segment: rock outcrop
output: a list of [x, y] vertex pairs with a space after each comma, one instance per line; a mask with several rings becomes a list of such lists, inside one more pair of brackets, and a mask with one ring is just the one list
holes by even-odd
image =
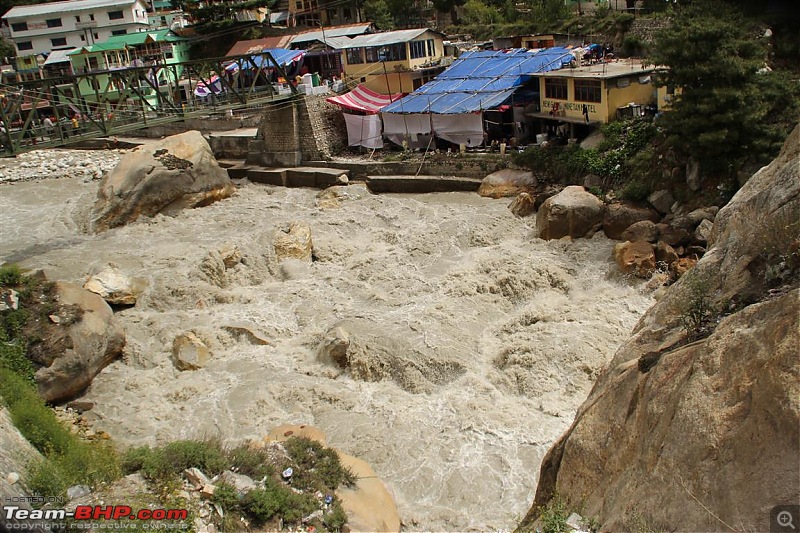
[[657, 222], [660, 218], [659, 214], [654, 210], [646, 206], [623, 202], [609, 204], [605, 210], [603, 217], [603, 230], [608, 237], [612, 239], [620, 240], [624, 231], [635, 223], [646, 220]]
[[151, 217], [157, 214], [175, 215], [182, 209], [204, 206], [233, 195], [234, 187], [225, 170], [218, 165], [207, 142], [198, 131], [190, 131], [144, 145], [123, 156], [119, 163], [101, 182], [97, 198], [91, 213], [92, 228], [98, 232], [130, 223], [141, 217]]
[[[542, 465], [534, 505], [520, 528], [530, 527], [542, 507], [557, 494], [569, 506], [582, 507], [582, 515], [596, 517], [602, 530], [626, 530], [643, 521], [651, 528], [682, 531], [765, 530], [770, 528], [770, 510], [774, 505], [796, 503], [800, 498], [800, 471], [790, 465], [800, 465], [800, 367], [796, 352], [800, 341], [800, 260], [797, 249], [800, 238], [800, 126], [796, 127], [776, 161], [757, 172], [718, 214], [709, 238], [710, 249], [695, 267], [667, 290], [663, 298], [642, 317], [628, 342], [621, 347], [597, 382], [567, 433], [550, 449]], [[688, 318], [706, 308], [707, 336], [698, 340], [686, 326]], [[783, 276], [772, 278], [773, 268], [782, 268]]]
[[[28, 470], [31, 462], [41, 459], [40, 454], [20, 433], [14, 425], [6, 408], [0, 405], [0, 497], [4, 503], [11, 502], [23, 509], [31, 509], [26, 497], [31, 496], [25, 485], [25, 474]], [[3, 523], [8, 531], [31, 529], [45, 531], [40, 523], [37, 528], [30, 527], [36, 525], [34, 521], [28, 520], [10, 519], [3, 516]]]
[[538, 186], [538, 182], [532, 172], [523, 170], [513, 169], [503, 169], [488, 175], [484, 178], [478, 190], [478, 194], [485, 197], [496, 198], [509, 197], [516, 196], [521, 193], [534, 194]]
[[99, 295], [108, 303], [114, 305], [134, 305], [138, 297], [143, 291], [146, 285], [145, 281], [140, 278], [131, 277], [127, 275], [114, 265], [109, 265], [108, 267], [93, 275], [84, 283], [84, 288], [94, 293]]
[[583, 237], [592, 231], [598, 229], [603, 217], [603, 202], [595, 196], [580, 186], [568, 186], [557, 194], [549, 198], [542, 204], [537, 213], [537, 226], [540, 238], [547, 240], [560, 238], [568, 236], [575, 238]]
[[293, 222], [286, 231], [276, 230], [273, 244], [276, 257], [278, 261], [289, 258], [307, 262], [311, 262], [312, 258], [313, 246], [311, 233], [311, 229], [307, 223], [303, 222]]
[[34, 374], [40, 395], [48, 402], [56, 402], [71, 398], [87, 387], [99, 372], [121, 354], [125, 343], [124, 331], [114, 316], [110, 307], [100, 296], [71, 283], [57, 281], [54, 287], [57, 310], [49, 316], [49, 324], [43, 325], [40, 331], [42, 339], [31, 351], [35, 353], [36, 363], [43, 366]]

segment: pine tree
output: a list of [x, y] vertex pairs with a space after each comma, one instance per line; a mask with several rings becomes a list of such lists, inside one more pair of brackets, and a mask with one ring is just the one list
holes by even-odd
[[765, 65], [766, 52], [764, 44], [748, 30], [739, 13], [720, 1], [707, 0], [679, 8], [669, 28], [657, 35], [649, 59], [653, 64], [666, 67], [664, 74], [658, 78], [657, 83], [674, 87], [676, 91], [673, 108], [665, 113], [662, 123], [666, 134], [681, 153], [695, 159], [706, 173], [733, 175], [752, 152], [761, 132], [761, 126], [769, 107], [764, 95], [759, 89], [758, 71]]

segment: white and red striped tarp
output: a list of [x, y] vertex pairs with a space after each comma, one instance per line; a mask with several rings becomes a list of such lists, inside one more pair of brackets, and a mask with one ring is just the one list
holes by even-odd
[[325, 99], [329, 102], [351, 110], [361, 111], [370, 114], [378, 113], [381, 108], [391, 103], [400, 99], [404, 94], [400, 93], [389, 95], [380, 94], [371, 90], [360, 84], [351, 91], [343, 95], [331, 97]]

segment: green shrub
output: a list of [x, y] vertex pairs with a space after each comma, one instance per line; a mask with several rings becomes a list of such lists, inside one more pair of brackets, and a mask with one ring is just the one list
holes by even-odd
[[207, 439], [202, 441], [196, 440], [185, 440], [175, 441], [155, 450], [151, 450], [150, 454], [143, 452], [138, 452], [143, 461], [141, 469], [145, 476], [153, 480], [162, 480], [179, 475], [187, 468], [197, 467], [207, 475], [212, 476], [220, 473], [228, 467], [228, 462], [221, 444], [218, 440]]
[[220, 505], [225, 512], [229, 512], [240, 509], [241, 505], [241, 499], [237, 490], [229, 484], [225, 483], [216, 484], [211, 500], [214, 503]]
[[20, 338], [13, 341], [7, 341], [3, 339], [4, 334], [0, 331], [0, 368], [7, 369], [31, 384], [35, 384], [35, 368], [33, 364], [26, 356], [26, 348], [24, 343]]
[[341, 531], [342, 527], [347, 523], [347, 516], [340, 502], [337, 498], [334, 502], [330, 512], [325, 514], [323, 518], [323, 523], [328, 530], [336, 532]]
[[569, 513], [564, 503], [557, 494], [542, 510], [539, 519], [541, 521], [543, 533], [565, 533], [572, 530], [566, 523]]
[[228, 462], [241, 473], [254, 479], [259, 480], [266, 476], [270, 476], [275, 473], [275, 469], [266, 450], [253, 448], [247, 445], [241, 445], [227, 452]]
[[622, 199], [634, 202], [640, 202], [646, 199], [652, 191], [650, 186], [641, 181], [635, 180], [631, 180], [625, 184], [620, 192], [620, 196]]
[[309, 490], [335, 490], [340, 484], [353, 485], [357, 479], [350, 470], [343, 467], [336, 452], [323, 446], [317, 441], [302, 437], [292, 437], [285, 442], [284, 446], [290, 458], [297, 466], [294, 473], [293, 482], [301, 488], [305, 488]]
[[128, 475], [138, 472], [143, 469], [145, 465], [152, 461], [153, 450], [147, 446], [141, 446], [143, 447], [132, 448], [128, 450], [122, 455], [121, 462], [121, 468], [124, 474]]
[[707, 336], [711, 331], [714, 318], [719, 314], [719, 310], [713, 301], [711, 277], [700, 273], [693, 268], [682, 277], [683, 290], [677, 302], [679, 317], [681, 324], [688, 335], [690, 341]]
[[15, 264], [5, 264], [0, 267], [0, 287], [16, 287], [22, 284], [24, 275], [19, 266]]
[[312, 513], [317, 507], [316, 500], [309, 494], [298, 494], [281, 484], [273, 478], [268, 478], [263, 489], [254, 489], [247, 493], [242, 502], [242, 508], [248, 516], [252, 517], [256, 523], [262, 524], [274, 517], [278, 516], [287, 522], [295, 522]]

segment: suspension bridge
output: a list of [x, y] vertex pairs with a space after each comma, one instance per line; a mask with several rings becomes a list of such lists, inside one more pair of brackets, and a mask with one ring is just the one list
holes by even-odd
[[154, 126], [212, 114], [272, 105], [294, 98], [298, 92], [282, 67], [269, 52], [160, 65], [135, 66], [111, 70], [93, 71], [55, 78], [38, 79], [11, 85], [0, 85], [0, 156], [7, 157], [37, 149], [62, 146], [95, 138], [110, 137]]

